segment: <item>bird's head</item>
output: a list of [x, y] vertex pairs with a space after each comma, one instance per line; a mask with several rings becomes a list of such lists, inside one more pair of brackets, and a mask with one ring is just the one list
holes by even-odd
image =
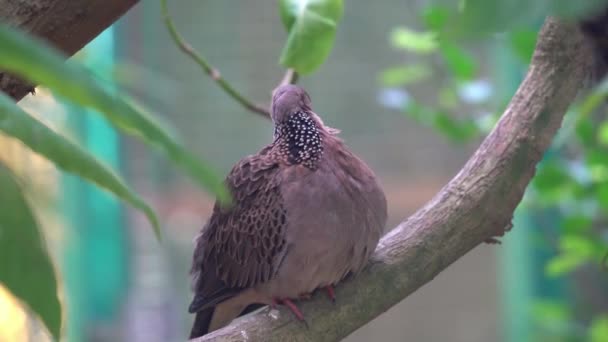
[[273, 92], [270, 111], [272, 120], [275, 126], [279, 126], [285, 124], [293, 114], [299, 113], [303, 113], [313, 119], [317, 124], [318, 128], [332, 135], [337, 135], [340, 131], [331, 127], [325, 126], [322, 120], [317, 114], [312, 111], [310, 97], [304, 89], [298, 86], [290, 84], [278, 86]]
[[309, 96], [305, 90], [298, 86], [289, 84], [277, 87], [273, 92], [271, 107], [271, 116], [275, 125], [279, 125], [285, 122], [289, 116], [298, 112], [311, 112], [311, 101]]

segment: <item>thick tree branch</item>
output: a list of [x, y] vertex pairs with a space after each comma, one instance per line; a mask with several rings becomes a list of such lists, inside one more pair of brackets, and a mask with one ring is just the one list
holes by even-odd
[[[214, 67], [198, 52], [188, 43], [185, 40], [177, 31], [169, 13], [167, 5], [167, 0], [161, 0], [161, 10], [164, 23], [172, 39], [180, 50], [183, 52], [202, 68], [205, 73], [213, 80], [217, 83], [219, 87], [243, 107], [248, 110], [263, 117], [270, 118], [270, 114], [268, 106], [259, 105], [253, 102], [234, 88], [228, 81], [224, 79], [220, 71]], [[280, 85], [297, 83], [298, 74], [292, 69], [288, 69], [279, 84]]]
[[466, 253], [492, 236], [501, 235], [510, 224], [513, 213], [534, 173], [536, 166], [561, 124], [564, 114], [582, 86], [592, 59], [590, 48], [576, 27], [550, 18], [545, 23], [539, 35], [537, 46], [528, 73], [499, 122], [459, 173], [425, 206], [385, 236], [381, 241], [369, 266], [360, 274], [346, 281], [336, 289], [338, 304], [334, 306], [323, 294], [314, 296], [313, 300], [301, 303], [301, 307], [309, 322], [310, 329], [305, 328], [282, 308], [278, 316], [270, 314], [266, 310], [238, 319], [229, 326], [198, 339], [196, 341], [333, 341], [339, 340], [378, 316], [430, 281], [440, 272]]
[[[69, 56], [73, 55], [104, 30], [112, 24], [129, 9], [139, 1], [137, 0], [36, 0], [22, 1], [0, 0], [0, 22], [16, 27], [45, 40]], [[33, 91], [33, 86], [11, 75], [0, 72], [0, 89], [18, 101], [28, 93]]]

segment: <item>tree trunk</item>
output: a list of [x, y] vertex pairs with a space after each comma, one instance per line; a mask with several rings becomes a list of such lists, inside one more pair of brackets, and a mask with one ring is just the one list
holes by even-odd
[[[0, 23], [16, 27], [44, 40], [70, 57], [99, 34], [117, 20], [129, 9], [139, 1], [137, 0], [0, 0]], [[0, 89], [18, 101], [34, 89], [33, 85], [27, 83], [6, 73], [0, 73]]]

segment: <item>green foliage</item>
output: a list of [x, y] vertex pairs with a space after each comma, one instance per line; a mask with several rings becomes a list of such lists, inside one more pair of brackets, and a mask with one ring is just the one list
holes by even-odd
[[[403, 109], [408, 117], [423, 125], [431, 127], [452, 141], [463, 142], [480, 137], [493, 126], [497, 117], [493, 115], [457, 115], [452, 112], [465, 109], [467, 113], [487, 112], [487, 106], [504, 100], [491, 99], [477, 103], [467, 103], [461, 93], [462, 86], [476, 79], [479, 67], [475, 58], [467, 48], [470, 42], [491, 39], [500, 43], [523, 63], [529, 63], [533, 55], [539, 25], [549, 13], [575, 19], [587, 14], [608, 3], [604, 0], [580, 1], [550, 0], [531, 2], [520, 0], [464, 0], [460, 1], [428, 0], [420, 10], [420, 18], [424, 26], [420, 29], [411, 29], [400, 26], [390, 34], [390, 42], [400, 52], [408, 55], [408, 64], [392, 66], [381, 73], [379, 80], [383, 86], [404, 88], [408, 90], [437, 78], [441, 80], [441, 87], [437, 89], [434, 103], [423, 103], [416, 99], [409, 99]], [[578, 103], [568, 115], [574, 124], [565, 123], [558, 143], [554, 144], [552, 154], [541, 163], [526, 196], [526, 205], [540, 209], [546, 208], [561, 209], [559, 227], [546, 227], [547, 230], [557, 230], [554, 257], [545, 264], [545, 275], [549, 277], [568, 277], [581, 266], [598, 268], [608, 250], [604, 226], [608, 215], [608, 122], [593, 115], [608, 100], [608, 79]], [[586, 328], [591, 341], [608, 341], [608, 321], [605, 316], [596, 317], [590, 325], [577, 319], [571, 303], [563, 302], [539, 301], [534, 309], [538, 340], [582, 340]], [[424, 96], [430, 96], [427, 89]]]
[[343, 0], [279, 0], [279, 8], [282, 21], [288, 32], [288, 37], [280, 58], [280, 63], [284, 66], [293, 69], [302, 74], [308, 74], [320, 67], [330, 54], [335, 38], [337, 25], [342, 16], [343, 10]]
[[413, 102], [405, 108], [404, 113], [409, 117], [413, 119], [417, 122], [434, 128], [452, 141], [461, 142], [467, 141], [479, 135], [479, 131], [477, 125], [471, 120], [463, 120], [459, 121], [455, 120], [445, 112], [440, 110], [436, 110], [418, 103]]
[[[436, 68], [440, 64], [445, 67], [443, 74], [448, 76], [445, 87], [438, 89], [436, 96], [439, 105], [431, 105], [415, 101], [409, 102], [403, 112], [417, 122], [434, 128], [442, 133], [444, 137], [457, 142], [465, 142], [479, 136], [481, 129], [473, 118], [456, 119], [450, 112], [456, 109], [462, 103], [458, 97], [458, 88], [463, 82], [472, 80], [477, 75], [477, 63], [471, 54], [452, 41], [440, 36], [436, 30], [440, 29], [446, 23], [448, 11], [440, 7], [431, 7], [424, 12], [424, 20], [431, 30], [423, 31], [416, 31], [403, 27], [399, 27], [393, 30], [390, 36], [391, 45], [399, 51], [410, 54], [416, 61], [409, 64], [394, 66], [382, 71], [378, 77], [381, 84], [390, 87], [413, 87], [431, 79], [442, 71]], [[429, 60], [436, 62], [429, 65]]]
[[48, 255], [45, 243], [34, 215], [31, 210], [14, 175], [4, 166], [0, 162], [0, 202], [2, 206], [0, 213], [0, 283], [3, 285], [40, 317], [55, 340], [59, 340], [61, 328], [61, 309], [58, 297], [54, 268]]
[[0, 131], [21, 141], [28, 147], [46, 158], [65, 171], [75, 174], [105, 189], [139, 209], [143, 211], [153, 225], [156, 235], [160, 238], [160, 228], [153, 210], [140, 198], [129, 189], [122, 180], [98, 160], [75, 144], [55, 132], [22, 110], [6, 95], [0, 92]]
[[589, 332], [589, 338], [590, 342], [608, 342], [608, 314], [602, 315], [595, 318], [591, 325]]
[[433, 32], [416, 32], [407, 28], [399, 27], [392, 32], [390, 40], [392, 45], [396, 48], [421, 54], [425, 54], [435, 52], [438, 47], [437, 33]]
[[537, 32], [533, 30], [529, 29], [521, 28], [523, 29], [517, 29], [509, 32], [508, 36], [511, 47], [514, 53], [520, 58], [523, 63], [529, 63], [533, 54], [536, 43], [537, 36]]
[[429, 27], [452, 37], [468, 38], [502, 32], [511, 32], [518, 29], [536, 26], [546, 15], [554, 15], [569, 19], [575, 19], [596, 11], [608, 2], [604, 0], [573, 1], [567, 0], [547, 0], [530, 2], [525, 0], [498, 0], [494, 1], [476, 0], [462, 0], [457, 2], [445, 0], [431, 0], [426, 2], [428, 6], [421, 16]]
[[432, 76], [432, 71], [430, 67], [423, 63], [419, 64], [399, 66], [387, 69], [382, 72], [380, 76], [380, 82], [388, 86], [403, 86], [423, 81]]
[[550, 260], [546, 266], [546, 271], [547, 275], [552, 277], [561, 276], [571, 272], [581, 265], [601, 258], [603, 252], [601, 243], [599, 243], [584, 234], [571, 233], [569, 234], [565, 234], [560, 237], [560, 254]]
[[441, 54], [449, 71], [454, 75], [457, 80], [470, 80], [475, 76], [477, 67], [474, 57], [456, 44], [448, 41], [443, 41], [441, 44]]
[[123, 132], [137, 137], [163, 150], [174, 163], [180, 166], [204, 187], [218, 196], [221, 201], [226, 202], [230, 199], [221, 179], [206, 163], [202, 163], [193, 156], [162, 128], [160, 124], [141, 108], [105, 87], [98, 81], [83, 67], [73, 62], [65, 62], [65, 58], [57, 51], [41, 42], [6, 26], [0, 24], [0, 46], [3, 52], [0, 58], [0, 68], [17, 74], [35, 83], [49, 88], [56, 94], [61, 96], [68, 100], [84, 107], [90, 107], [100, 112], [110, 122]]

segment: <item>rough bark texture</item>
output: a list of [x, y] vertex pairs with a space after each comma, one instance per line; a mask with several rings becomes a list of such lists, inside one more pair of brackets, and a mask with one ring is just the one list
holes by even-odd
[[227, 327], [192, 341], [338, 341], [381, 314], [429, 281], [456, 260], [475, 247], [493, 236], [502, 235], [511, 222], [513, 213], [535, 171], [536, 166], [561, 124], [564, 114], [582, 86], [589, 71], [592, 55], [588, 44], [575, 26], [549, 18], [540, 32], [536, 49], [528, 73], [499, 122], [459, 173], [425, 206], [394, 229], [382, 239], [369, 266], [362, 273], [338, 286], [336, 290], [337, 305], [332, 305], [323, 292], [315, 295], [313, 300], [301, 303], [301, 308], [308, 321], [309, 330], [282, 307], [277, 313], [264, 310], [237, 320]]
[[[113, 23], [139, 0], [0, 0], [0, 23], [17, 27], [47, 41], [70, 57]], [[33, 91], [33, 86], [5, 73], [0, 73], [0, 89], [18, 101], [29, 92]]]

